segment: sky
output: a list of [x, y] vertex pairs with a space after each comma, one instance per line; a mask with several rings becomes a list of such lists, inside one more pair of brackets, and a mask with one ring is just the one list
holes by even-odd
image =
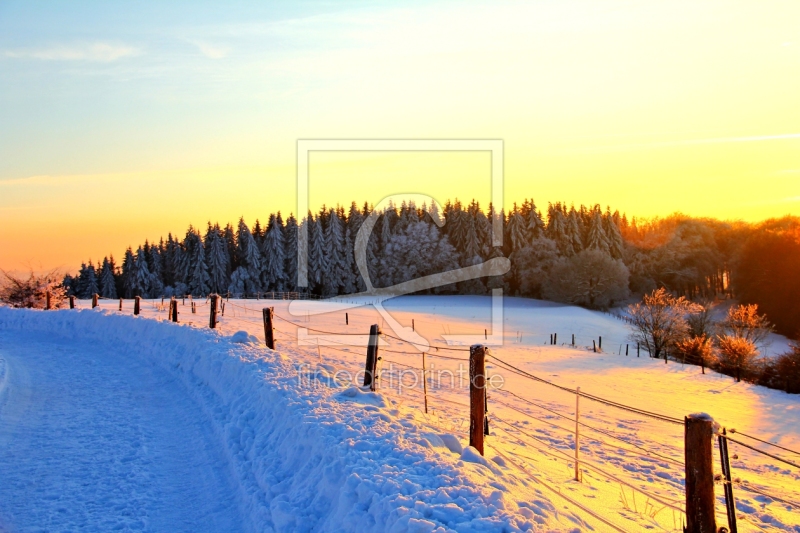
[[[800, 212], [800, 4], [796, 1], [578, 0], [419, 2], [260, 2], [219, 5], [197, 2], [158, 3], [22, 2], [0, 0], [0, 269], [76, 269], [82, 261], [121, 256], [126, 247], [212, 222], [262, 221], [279, 209], [284, 215], [297, 210], [297, 140], [302, 139], [502, 139], [505, 208], [528, 197], [545, 209], [548, 202], [599, 204], [639, 217], [665, 216], [675, 212], [751, 222]], [[396, 193], [425, 193], [439, 200], [491, 201], [491, 156], [485, 152], [410, 153], [313, 152], [309, 160], [309, 204], [313, 206], [371, 202]]]

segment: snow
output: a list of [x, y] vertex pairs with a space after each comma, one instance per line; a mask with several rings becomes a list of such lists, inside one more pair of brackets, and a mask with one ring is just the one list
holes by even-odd
[[[263, 347], [262, 307], [274, 305], [276, 316], [309, 328], [361, 335], [381, 319], [371, 307], [349, 309], [349, 326], [342, 311], [312, 317], [292, 317], [286, 301], [228, 301], [217, 331], [208, 330], [208, 306], [197, 300], [198, 314], [191, 314], [189, 301], [179, 306], [181, 325], [169, 323], [159, 301], [143, 303], [143, 317], [132, 318], [130, 302], [120, 314], [116, 302], [103, 302], [100, 310], [44, 312], [0, 310], [0, 503], [0, 531], [31, 528], [107, 530], [110, 523], [132, 530], [498, 531], [681, 530], [682, 515], [657, 501], [683, 508], [683, 427], [581, 399], [581, 483], [573, 481], [575, 395], [513, 374], [489, 358], [486, 371], [503, 375], [505, 386], [489, 393], [490, 432], [483, 457], [466, 445], [468, 388], [454, 374], [465, 362], [466, 352], [447, 351], [442, 334], [481, 334], [491, 323], [489, 297], [415, 296], [392, 299], [385, 306], [402, 325], [415, 327], [434, 346], [428, 353], [428, 414], [424, 412], [421, 380], [413, 380], [410, 372], [421, 367], [421, 354], [411, 346], [388, 338], [381, 349], [383, 375], [375, 392], [364, 391], [351, 381], [364, 368], [364, 346], [297, 346], [297, 327], [276, 318], [277, 353]], [[491, 348], [492, 354], [520, 369], [569, 388], [682, 420], [688, 413], [708, 413], [720, 426], [763, 438], [795, 450], [800, 449], [800, 398], [687, 366], [624, 353], [628, 326], [611, 315], [552, 303], [505, 298], [505, 345]], [[790, 501], [800, 501], [800, 471], [730, 443], [733, 474], [742, 484]], [[740, 531], [800, 531], [799, 510], [735, 485]], [[108, 499], [97, 499], [97, 485], [119, 479], [125, 480]], [[719, 525], [725, 524], [722, 490], [717, 486]], [[436, 381], [437, 371], [452, 371], [457, 379]], [[602, 335], [604, 352], [594, 354], [590, 345]], [[548, 345], [550, 333], [558, 333], [559, 346]], [[769, 449], [794, 461], [798, 457]]]

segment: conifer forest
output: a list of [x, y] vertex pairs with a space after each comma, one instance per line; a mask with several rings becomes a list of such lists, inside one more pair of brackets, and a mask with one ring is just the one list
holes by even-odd
[[[381, 214], [370, 237], [367, 254], [370, 279], [375, 287], [384, 287], [426, 275], [480, 263], [492, 257], [505, 256], [511, 260], [511, 270], [503, 277], [473, 280], [431, 290], [443, 294], [486, 294], [491, 288], [503, 288], [506, 294], [549, 300], [603, 310], [660, 287], [693, 300], [734, 297], [745, 303], [757, 303], [780, 332], [794, 337], [800, 307], [800, 219], [790, 217], [753, 224], [676, 215], [642, 221], [597, 205], [576, 207], [554, 202], [542, 211], [529, 199], [505, 213], [483, 208], [475, 201], [466, 205], [456, 200], [445, 204], [443, 211], [445, 226], [438, 228], [426, 206], [407, 204], [389, 207]], [[324, 207], [300, 220], [293, 215], [270, 214], [265, 223], [240, 219], [236, 225], [209, 224], [203, 229], [190, 226], [183, 236], [169, 234], [157, 242], [146, 242], [126, 250], [118, 259], [111, 254], [96, 262], [88, 260], [75, 275], [67, 275], [64, 281], [69, 293], [85, 299], [96, 293], [105, 298], [227, 294], [248, 298], [268, 291], [297, 291], [298, 231], [301, 225], [308, 225], [308, 286], [300, 291], [323, 297], [351, 294], [366, 289], [352, 255], [356, 234], [372, 206], [353, 203], [348, 207]], [[492, 219], [500, 216], [505, 234], [502, 247], [492, 247]]]

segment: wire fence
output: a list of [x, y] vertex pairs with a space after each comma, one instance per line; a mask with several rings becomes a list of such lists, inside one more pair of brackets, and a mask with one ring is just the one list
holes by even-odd
[[[602, 417], [583, 416], [551, 401], [537, 400], [504, 387], [489, 391], [489, 419], [494, 429], [489, 435], [497, 442], [489, 445], [498, 455], [533, 477], [536, 482], [600, 522], [616, 531], [624, 531], [619, 524], [584, 502], [555, 489], [531, 472], [538, 459], [547, 458], [567, 469], [573, 469], [577, 461], [582, 476], [619, 487], [619, 501], [626, 510], [653, 520], [667, 512], [674, 530], [680, 530], [685, 524], [684, 497], [682, 479], [682, 442], [662, 443], [644, 442], [634, 434], [601, 427]], [[390, 346], [409, 347], [405, 349], [380, 348], [380, 354], [393, 354], [391, 359], [382, 357], [380, 379], [396, 382], [400, 387], [380, 388], [399, 403], [421, 408], [419, 400], [425, 400], [425, 422], [438, 430], [465, 434], [469, 418], [454, 413], [456, 406], [462, 414], [468, 412], [469, 404], [442, 396], [456, 387], [429, 384], [431, 368], [426, 368], [418, 361], [422, 354], [445, 363], [469, 363], [470, 348], [453, 346], [424, 346], [387, 333], [380, 333]], [[685, 425], [683, 419], [591, 394], [541, 377], [490, 353], [487, 359], [522, 382], [546, 386], [558, 392], [589, 401], [604, 409], [610, 409], [647, 420], [664, 428], [658, 433], [668, 435], [671, 428]], [[800, 452], [732, 428], [723, 438], [752, 454], [800, 471], [800, 461], [785, 455], [800, 457]], [[719, 485], [727, 484], [799, 511], [800, 505], [793, 494], [775, 494], [775, 489], [737, 479], [717, 479]], [[275, 332], [283, 342], [297, 341], [297, 334], [288, 329], [293, 327], [324, 335], [348, 335], [340, 331], [332, 331], [272, 314], [282, 326], [272, 323]], [[242, 302], [223, 300], [218, 311], [223, 317], [228, 306], [228, 317], [263, 326], [262, 308], [255, 309]], [[652, 477], [629, 467], [632, 458], [676, 471], [657, 487]], [[354, 357], [363, 356], [351, 345], [327, 339], [323, 348]], [[141, 299], [143, 303], [160, 312], [165, 310], [167, 301]], [[210, 305], [208, 300], [199, 303], [189, 300], [193, 309]], [[579, 428], [585, 431], [581, 445], [578, 450], [577, 437]], [[322, 345], [317, 344], [315, 356], [322, 360]], [[419, 374], [426, 384], [423, 392], [418, 389]], [[526, 450], [535, 450], [541, 457], [532, 457]], [[500, 417], [493, 406], [500, 406], [504, 414]], [[357, 378], [345, 385], [359, 385]], [[767, 451], [758, 446], [767, 446], [775, 451]], [[515, 419], [505, 417], [513, 412]], [[720, 513], [720, 522], [727, 518]]]

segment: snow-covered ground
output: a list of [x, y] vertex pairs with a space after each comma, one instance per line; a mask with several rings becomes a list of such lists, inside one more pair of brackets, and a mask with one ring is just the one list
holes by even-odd
[[[503, 377], [504, 387], [489, 391], [490, 432], [484, 461], [458, 450], [467, 444], [468, 387], [457, 371], [467, 368], [467, 352], [448, 350], [441, 334], [492, 334], [489, 297], [413, 296], [387, 302], [394, 318], [428, 338], [428, 414], [424, 413], [420, 352], [413, 346], [387, 337], [381, 349], [383, 374], [377, 395], [350, 388], [364, 364], [364, 347], [339, 345], [297, 346], [297, 327], [362, 335], [381, 320], [370, 306], [343, 311], [311, 317], [291, 316], [287, 301], [229, 301], [217, 331], [208, 330], [208, 306], [202, 300], [192, 315], [189, 301], [179, 307], [181, 325], [169, 324], [159, 302], [143, 302], [142, 319], [132, 318], [129, 301], [119, 317], [118, 302], [102, 301], [101, 309], [42, 313], [0, 309], [0, 507], [0, 530], [79, 529], [205, 530], [454, 531], [518, 530], [597, 531], [681, 530], [683, 518], [683, 427], [581, 398], [581, 483], [573, 480], [575, 395], [522, 376], [490, 358], [487, 372]], [[519, 369], [568, 388], [678, 419], [693, 412], [708, 412], [721, 424], [794, 450], [800, 449], [800, 398], [680, 365], [637, 356], [633, 345], [626, 358], [627, 326], [613, 316], [545, 302], [505, 298], [504, 345], [492, 348], [492, 355]], [[800, 470], [731, 443], [740, 531], [800, 531], [800, 509], [745, 488], [800, 502]], [[262, 307], [275, 306], [278, 353], [263, 348]], [[232, 343], [232, 335], [242, 329], [258, 339], [260, 346]], [[756, 442], [745, 441], [796, 462], [800, 456]], [[718, 486], [719, 525], [725, 523], [722, 489]], [[604, 352], [593, 353], [590, 345], [602, 335]], [[559, 346], [549, 346], [550, 333], [557, 333]]]

